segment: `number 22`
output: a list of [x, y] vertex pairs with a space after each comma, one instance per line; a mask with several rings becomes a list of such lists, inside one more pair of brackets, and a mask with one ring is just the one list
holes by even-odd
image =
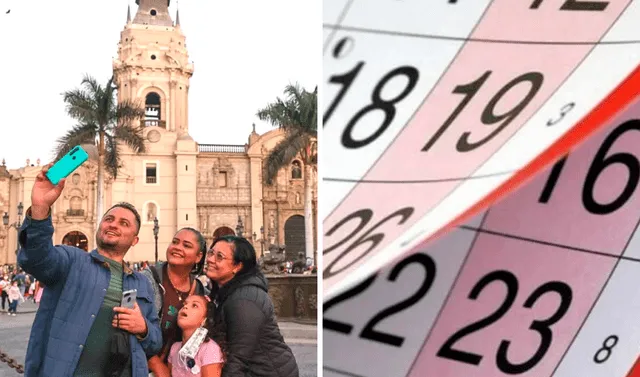
[[[378, 331], [374, 327], [381, 321], [414, 305], [426, 295], [434, 282], [436, 273], [436, 265], [432, 258], [424, 254], [413, 254], [400, 262], [391, 270], [387, 279], [392, 282], [396, 280], [402, 271], [408, 266], [412, 264], [418, 264], [425, 268], [425, 277], [419, 289], [412, 295], [408, 298], [389, 307], [381, 311], [372, 318], [369, 321], [364, 327], [360, 334], [360, 338], [367, 339], [394, 346], [401, 347], [404, 341], [403, 337]], [[348, 290], [325, 303], [323, 307], [324, 312], [339, 303], [349, 299], [361, 293], [371, 286], [377, 277], [377, 275], [373, 275], [356, 286]], [[352, 325], [325, 318], [323, 318], [323, 328], [346, 334], [350, 334], [353, 329]]]

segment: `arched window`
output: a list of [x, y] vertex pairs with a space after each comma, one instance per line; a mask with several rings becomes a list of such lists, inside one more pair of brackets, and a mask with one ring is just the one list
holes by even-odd
[[154, 202], [150, 202], [147, 204], [146, 215], [146, 221], [149, 222], [153, 222], [156, 217], [158, 216], [158, 211], [157, 206]]
[[159, 126], [161, 118], [161, 104], [160, 97], [156, 92], [151, 92], [146, 95], [145, 102], [145, 126]]
[[291, 178], [294, 179], [301, 179], [302, 177], [302, 171], [301, 164], [300, 162], [296, 160], [297, 161], [293, 161], [291, 169]]
[[74, 196], [70, 199], [69, 204], [69, 208], [67, 211], [67, 215], [70, 216], [84, 216], [84, 211], [82, 207], [82, 200], [79, 196]]

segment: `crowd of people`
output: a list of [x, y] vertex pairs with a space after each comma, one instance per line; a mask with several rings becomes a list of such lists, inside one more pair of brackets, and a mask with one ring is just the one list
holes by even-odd
[[32, 276], [19, 269], [15, 269], [10, 265], [5, 265], [0, 268], [0, 282], [1, 304], [0, 313], [5, 313], [11, 316], [16, 316], [17, 312], [17, 308], [20, 303], [30, 300], [37, 304], [39, 303], [43, 292], [44, 286]]
[[[166, 250], [166, 261], [154, 264], [143, 263], [132, 268], [123, 259], [129, 249], [137, 244], [141, 218], [135, 207], [127, 203], [119, 203], [109, 208], [99, 223], [96, 235], [97, 248], [89, 253], [69, 245], [53, 246], [52, 239], [54, 230], [51, 218], [51, 208], [62, 192], [65, 182], [54, 185], [44, 176], [50, 164], [36, 178], [25, 220], [19, 232], [18, 264], [22, 270], [4, 280], [9, 282], [7, 297], [12, 304], [16, 289], [20, 296], [17, 300], [25, 300], [27, 281], [35, 282], [34, 293], [40, 296], [38, 310], [32, 326], [25, 363], [25, 377], [87, 377], [91, 376], [120, 377], [240, 376], [299, 377], [298, 366], [290, 348], [283, 339], [275, 317], [274, 306], [268, 294], [268, 282], [257, 264], [256, 251], [247, 239], [231, 235], [219, 236], [209, 247], [200, 232], [189, 227], [178, 230]], [[132, 292], [136, 296], [131, 306], [125, 305], [123, 292]]]

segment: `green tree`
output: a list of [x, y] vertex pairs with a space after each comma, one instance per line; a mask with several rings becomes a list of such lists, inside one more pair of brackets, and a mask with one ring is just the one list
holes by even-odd
[[98, 220], [103, 217], [104, 191], [104, 175], [106, 170], [115, 178], [121, 165], [120, 148], [123, 144], [129, 146], [134, 153], [145, 153], [145, 147], [142, 127], [133, 123], [144, 116], [146, 110], [138, 101], [124, 100], [117, 103], [116, 96], [117, 87], [114, 83], [114, 77], [111, 77], [105, 86], [101, 86], [94, 77], [85, 75], [79, 88], [64, 92], [63, 96], [68, 115], [79, 122], [62, 137], [58, 139], [55, 151], [57, 160], [76, 145], [86, 144], [97, 145], [98, 156], [96, 216]]
[[312, 205], [312, 187], [311, 176], [312, 170], [317, 171], [317, 86], [312, 93], [307, 91], [297, 84], [293, 85], [289, 84], [284, 91], [285, 99], [278, 98], [256, 113], [258, 118], [284, 130], [285, 136], [273, 149], [265, 160], [263, 168], [263, 182], [271, 186], [280, 169], [287, 167], [295, 159], [300, 159], [304, 166], [304, 179], [305, 247], [305, 253], [307, 257], [313, 256], [315, 261], [317, 261], [314, 244]]

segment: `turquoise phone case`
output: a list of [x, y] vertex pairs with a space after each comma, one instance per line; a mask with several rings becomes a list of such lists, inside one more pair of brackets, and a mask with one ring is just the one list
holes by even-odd
[[75, 146], [62, 158], [51, 167], [46, 174], [47, 178], [55, 185], [57, 185], [61, 179], [65, 178], [69, 175], [86, 161], [87, 161], [89, 156], [85, 150], [79, 146]]

